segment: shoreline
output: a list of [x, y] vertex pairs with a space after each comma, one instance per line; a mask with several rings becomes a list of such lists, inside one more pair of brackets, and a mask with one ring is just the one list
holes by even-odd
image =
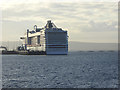
[[[31, 52], [25, 51], [16, 51], [12, 50], [14, 51], [6, 51], [0, 52], [0, 55], [48, 55], [43, 51], [29, 51]], [[68, 54], [72, 52], [92, 52], [90, 53], [95, 52], [119, 52], [119, 50], [89, 50], [85, 51], [79, 50], [81, 51], [69, 51]]]

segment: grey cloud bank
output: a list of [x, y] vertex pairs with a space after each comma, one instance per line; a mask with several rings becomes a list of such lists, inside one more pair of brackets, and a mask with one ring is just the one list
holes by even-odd
[[[46, 23], [46, 21], [50, 19], [54, 21], [57, 26], [62, 28], [68, 30], [70, 38], [68, 39], [71, 41], [75, 41], [94, 42], [115, 42], [116, 44], [118, 36], [117, 35], [118, 31], [117, 33], [117, 21], [118, 23], [117, 16], [117, 3], [92, 3], [88, 2], [86, 3], [39, 3], [33, 4], [14, 4], [9, 6], [3, 6], [2, 9], [3, 33], [3, 41], [16, 40], [18, 40], [20, 36], [24, 34], [25, 30], [28, 28], [32, 29], [34, 24], [38, 25], [38, 27], [44, 26]], [[98, 35], [102, 35], [101, 37]], [[92, 36], [90, 34], [91, 32]], [[8, 33], [9, 31], [9, 35]]]

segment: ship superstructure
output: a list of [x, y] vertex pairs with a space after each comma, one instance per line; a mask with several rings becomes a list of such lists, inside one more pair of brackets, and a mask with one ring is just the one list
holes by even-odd
[[51, 20], [47, 21], [47, 23], [44, 28], [38, 28], [35, 24], [34, 29], [35, 30], [30, 31], [28, 28], [27, 31], [24, 37], [21, 37], [22, 40], [23, 38], [23, 44], [24, 50], [35, 51], [43, 51], [47, 53], [45, 54], [68, 54], [68, 38], [67, 31], [60, 29], [62, 28], [57, 28], [54, 23], [50, 22], [52, 21]]

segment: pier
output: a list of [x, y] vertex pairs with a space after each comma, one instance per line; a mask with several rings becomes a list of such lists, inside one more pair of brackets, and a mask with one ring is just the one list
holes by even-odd
[[3, 46], [1, 46], [0, 49], [5, 49], [1, 51], [0, 50], [0, 54], [3, 55], [10, 55], [14, 54], [23, 55], [46, 55], [46, 52], [42, 51], [30, 51], [24, 50], [20, 51], [16, 50], [7, 50], [7, 48]]

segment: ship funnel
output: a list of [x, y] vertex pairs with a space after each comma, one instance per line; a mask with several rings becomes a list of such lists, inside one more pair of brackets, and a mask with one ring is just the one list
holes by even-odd
[[51, 22], [51, 20], [47, 21], [47, 26], [46, 24], [47, 28], [52, 28], [53, 26]]
[[57, 28], [54, 23], [51, 22], [51, 20], [48, 20], [46, 25], [45, 28]]

